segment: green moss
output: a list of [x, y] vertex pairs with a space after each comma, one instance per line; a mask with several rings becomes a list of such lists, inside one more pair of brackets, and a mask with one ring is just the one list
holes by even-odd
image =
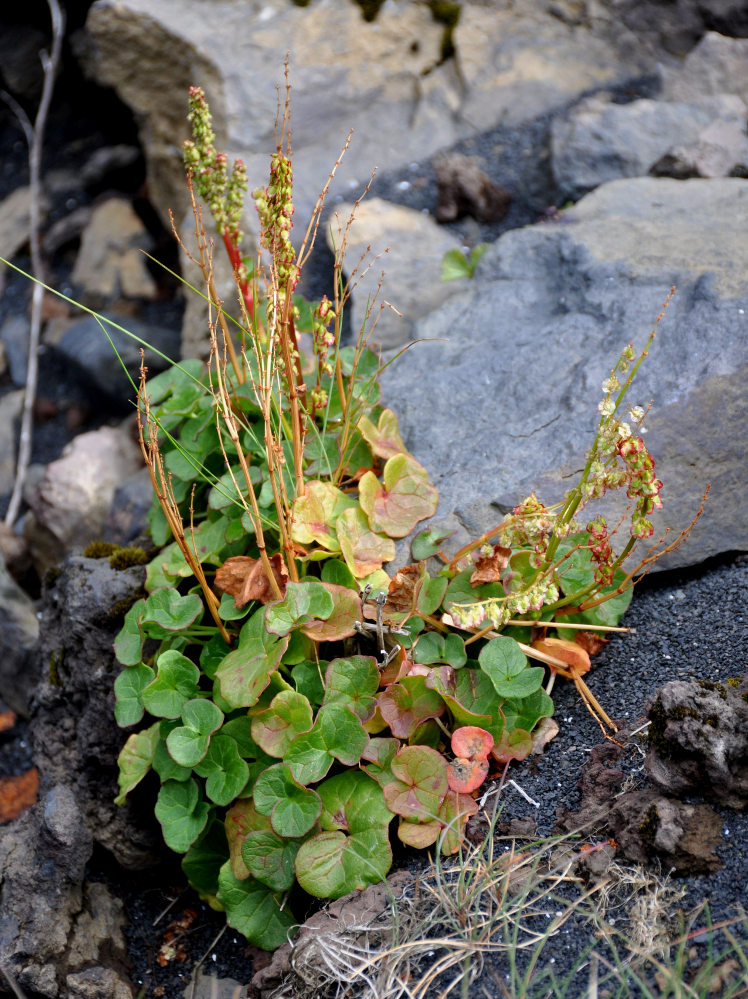
[[122, 623], [128, 610], [140, 599], [147, 597], [147, 592], [143, 588], [139, 588], [127, 597], [115, 602], [106, 613], [105, 618], [108, 624]]
[[639, 831], [641, 835], [643, 843], [649, 847], [653, 846], [659, 826], [659, 817], [656, 806], [653, 803], [647, 811], [644, 818], [639, 827]]
[[369, 23], [373, 22], [376, 18], [385, 0], [356, 0], [357, 5], [361, 8], [363, 19]]
[[61, 569], [57, 566], [53, 566], [46, 571], [43, 582], [46, 589], [51, 589], [55, 585], [61, 574]]
[[737, 677], [731, 677], [726, 681], [726, 685], [732, 687], [736, 688], [740, 686], [742, 679]]
[[717, 693], [723, 700], [727, 700], [727, 691], [724, 685], [720, 683], [705, 681], [697, 681], [698, 686], [705, 691]]
[[64, 661], [64, 648], [52, 652], [49, 662], [48, 669], [49, 682], [54, 686], [61, 687], [62, 683], [60, 676], [60, 670]]
[[112, 568], [116, 570], [122, 570], [134, 566], [145, 565], [149, 560], [147, 554], [141, 547], [120, 547], [109, 556], [109, 563]]
[[444, 29], [441, 43], [440, 58], [441, 63], [455, 55], [454, 31], [459, 21], [461, 10], [461, 5], [450, 0], [430, 0], [429, 7], [434, 21], [443, 25]]
[[97, 559], [110, 557], [119, 547], [113, 543], [97, 540], [88, 544], [83, 551], [83, 556], [87, 558]]

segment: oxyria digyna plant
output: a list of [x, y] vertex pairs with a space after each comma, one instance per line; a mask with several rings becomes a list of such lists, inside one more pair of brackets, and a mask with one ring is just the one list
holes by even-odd
[[[247, 180], [244, 166], [218, 152], [204, 93], [193, 87], [188, 104], [193, 138], [185, 146], [185, 164], [195, 212], [198, 263], [209, 308], [210, 361], [187, 360], [139, 386], [140, 441], [156, 494], [149, 522], [158, 553], [147, 567], [147, 596], [131, 606], [114, 648], [123, 669], [116, 682], [116, 721], [132, 730], [120, 755], [120, 802], [153, 769], [162, 782], [155, 808], [167, 845], [181, 854], [189, 882], [257, 946], [272, 949], [284, 941], [296, 922], [287, 900], [295, 883], [315, 897], [334, 898], [382, 879], [392, 863], [391, 834], [411, 846], [456, 851], [482, 782], [531, 752], [533, 728], [554, 711], [550, 693], [556, 673], [572, 680], [607, 732], [615, 727], [584, 684], [592, 652], [616, 626], [630, 599], [632, 582], [686, 535], [664, 540], [630, 566], [636, 543], [652, 535], [649, 512], [660, 505], [661, 482], [640, 433], [644, 410], [628, 405], [628, 392], [653, 336], [639, 355], [627, 346], [604, 384], [597, 431], [580, 479], [560, 504], [547, 508], [533, 493], [491, 531], [451, 556], [441, 552], [446, 539], [428, 527], [412, 537], [412, 562], [390, 576], [382, 568], [395, 557], [395, 544], [436, 512], [437, 492], [401, 438], [396, 415], [380, 398], [378, 356], [367, 343], [377, 315], [351, 345], [341, 346], [341, 319], [353, 286], [342, 279], [347, 228], [337, 254], [333, 300], [305, 301], [294, 292], [318, 230], [325, 188], [297, 252], [292, 242], [293, 202], [288, 99], [267, 185], [254, 192], [262, 249], [255, 260], [243, 257], [241, 223]], [[234, 269], [236, 301], [219, 302], [202, 212], [208, 209]], [[623, 488], [630, 499], [627, 520], [611, 529], [603, 516], [583, 518], [586, 503]], [[629, 534], [618, 553], [615, 536]]]

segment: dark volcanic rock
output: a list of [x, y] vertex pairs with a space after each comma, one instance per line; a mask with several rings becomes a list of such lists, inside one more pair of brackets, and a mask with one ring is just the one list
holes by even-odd
[[[650, 749], [645, 764], [648, 777], [659, 788], [670, 793], [695, 793], [728, 807], [740, 810], [748, 806], [748, 703], [743, 689], [725, 684], [702, 681], [673, 681], [662, 688], [648, 705]], [[748, 687], [744, 680], [742, 687]]]
[[511, 195], [492, 181], [480, 167], [475, 158], [454, 152], [437, 154], [433, 162], [438, 190], [438, 203], [435, 216], [439, 222], [453, 221], [468, 214], [478, 221], [487, 224], [500, 222], [504, 217], [511, 201]]
[[156, 862], [162, 837], [150, 807], [137, 807], [138, 794], [132, 795], [122, 808], [113, 804], [117, 786], [117, 758], [125, 737], [115, 724], [113, 684], [120, 668], [113, 658], [112, 643], [120, 627], [123, 614], [144, 583], [144, 568], [134, 567], [120, 571], [111, 570], [107, 560], [77, 557], [67, 559], [54, 586], [45, 593], [41, 626], [40, 657], [43, 677], [32, 698], [32, 733], [35, 764], [39, 770], [43, 789], [59, 782], [71, 787], [90, 834], [127, 869], [140, 869]]

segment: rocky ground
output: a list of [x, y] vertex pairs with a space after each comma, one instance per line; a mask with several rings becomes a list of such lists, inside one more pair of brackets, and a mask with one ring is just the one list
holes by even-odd
[[[743, 412], [748, 274], [748, 28], [742, 3], [681, 2], [677, 12], [658, 3], [465, 3], [453, 31], [424, 4], [389, 1], [371, 22], [350, 2], [226, 4], [208, 25], [200, 0], [100, 0], [69, 5], [69, 40], [49, 127], [44, 177], [43, 246], [50, 284], [175, 357], [204, 349], [202, 312], [164, 271], [145, 262], [141, 248], [190, 276], [168, 239], [168, 208], [185, 213], [178, 158], [187, 84], [206, 84], [225, 145], [264, 177], [283, 54], [291, 48], [298, 218], [307, 213], [349, 126], [357, 130], [325, 215], [333, 242], [338, 213], [359, 194], [374, 163], [380, 168], [350, 236], [351, 260], [369, 245], [387, 272], [386, 296], [404, 316], [385, 308], [375, 334], [387, 357], [414, 338], [437, 338], [408, 352], [386, 374], [384, 388], [416, 455], [432, 472], [442, 495], [439, 517], [460, 542], [483, 531], [534, 485], [550, 499], [576, 467], [599, 396], [599, 384], [625, 342], [642, 342], [671, 284], [679, 286], [642, 375], [640, 401], [654, 400], [648, 445], [657, 458], [668, 526], [686, 527], [711, 481], [711, 499], [688, 544], [670, 557], [668, 574], [646, 580], [626, 617], [635, 632], [615, 639], [599, 656], [589, 686], [626, 733], [625, 751], [605, 742], [571, 686], [554, 691], [559, 734], [512, 778], [500, 793], [504, 831], [546, 836], [585, 824], [595, 843], [616, 840], [616, 861], [660, 866], [686, 894], [671, 904], [671, 917], [709, 898], [714, 921], [731, 918], [745, 899], [746, 720], [742, 689], [723, 685], [744, 676], [747, 522]], [[0, 961], [29, 998], [238, 996], [266, 962], [187, 891], [178, 865], [164, 855], [146, 787], [125, 810], [111, 805], [121, 733], [109, 722], [117, 603], [142, 582], [138, 568], [118, 573], [79, 552], [99, 536], [126, 543], [142, 533], [149, 492], [127, 417], [129, 384], [96, 323], [50, 295], [46, 297], [33, 458], [21, 519], [0, 534], [0, 927]], [[29, 284], [5, 267], [0, 273], [0, 498], [7, 504], [25, 375]], [[22, 133], [10, 112], [0, 114], [0, 254], [27, 270], [28, 189]], [[3, 84], [32, 114], [39, 91], [38, 50], [47, 28], [41, 11], [1, 13], [0, 62]], [[701, 705], [731, 747], [721, 768], [712, 730], [659, 732], [668, 744], [696, 739], [700, 752], [677, 774], [662, 753], [649, 756], [640, 725], [689, 710], [700, 695], [719, 702]], [[440, 282], [443, 254], [490, 242], [473, 281]], [[589, 926], [572, 919], [549, 946], [548, 954], [562, 971], [588, 938]], [[303, 286], [311, 295], [329, 286], [331, 253], [321, 244]], [[507, 968], [488, 958], [474, 992], [499, 997]], [[354, 296], [350, 325], [355, 331], [379, 280], [376, 266]], [[140, 360], [131, 340], [115, 330], [114, 341], [133, 375]], [[612, 845], [581, 867], [585, 879], [602, 876]], [[318, 980], [292, 979], [287, 995], [323, 994]], [[401, 850], [396, 867], [422, 874], [422, 859]], [[695, 973], [705, 953], [698, 938], [686, 973]], [[587, 995], [587, 965], [567, 994]]]

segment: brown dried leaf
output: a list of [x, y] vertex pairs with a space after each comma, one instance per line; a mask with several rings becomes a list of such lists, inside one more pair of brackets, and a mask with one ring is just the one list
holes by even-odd
[[559, 731], [559, 725], [552, 717], [547, 717], [542, 719], [532, 732], [532, 754], [537, 755], [542, 754], [550, 741], [555, 738]]
[[591, 656], [598, 654], [611, 640], [600, 633], [589, 631], [577, 631], [574, 635], [574, 642], [579, 645]]
[[9, 710], [4, 712], [0, 712], [0, 732], [8, 731], [13, 728], [16, 722], [16, 714]]
[[473, 588], [481, 584], [500, 581], [503, 573], [508, 564], [512, 549], [497, 544], [490, 555], [478, 555], [475, 559], [475, 568], [470, 578], [470, 583]]
[[37, 802], [39, 780], [36, 768], [32, 768], [23, 774], [0, 780], [0, 823], [10, 822]]
[[[228, 593], [233, 596], [236, 608], [241, 608], [251, 601], [256, 599], [264, 604], [277, 599], [267, 578], [261, 560], [245, 556], [236, 556], [228, 559], [216, 572], [214, 586], [219, 593]], [[270, 557], [271, 567], [282, 596], [285, 592], [288, 574], [282, 555], [278, 553]]]

